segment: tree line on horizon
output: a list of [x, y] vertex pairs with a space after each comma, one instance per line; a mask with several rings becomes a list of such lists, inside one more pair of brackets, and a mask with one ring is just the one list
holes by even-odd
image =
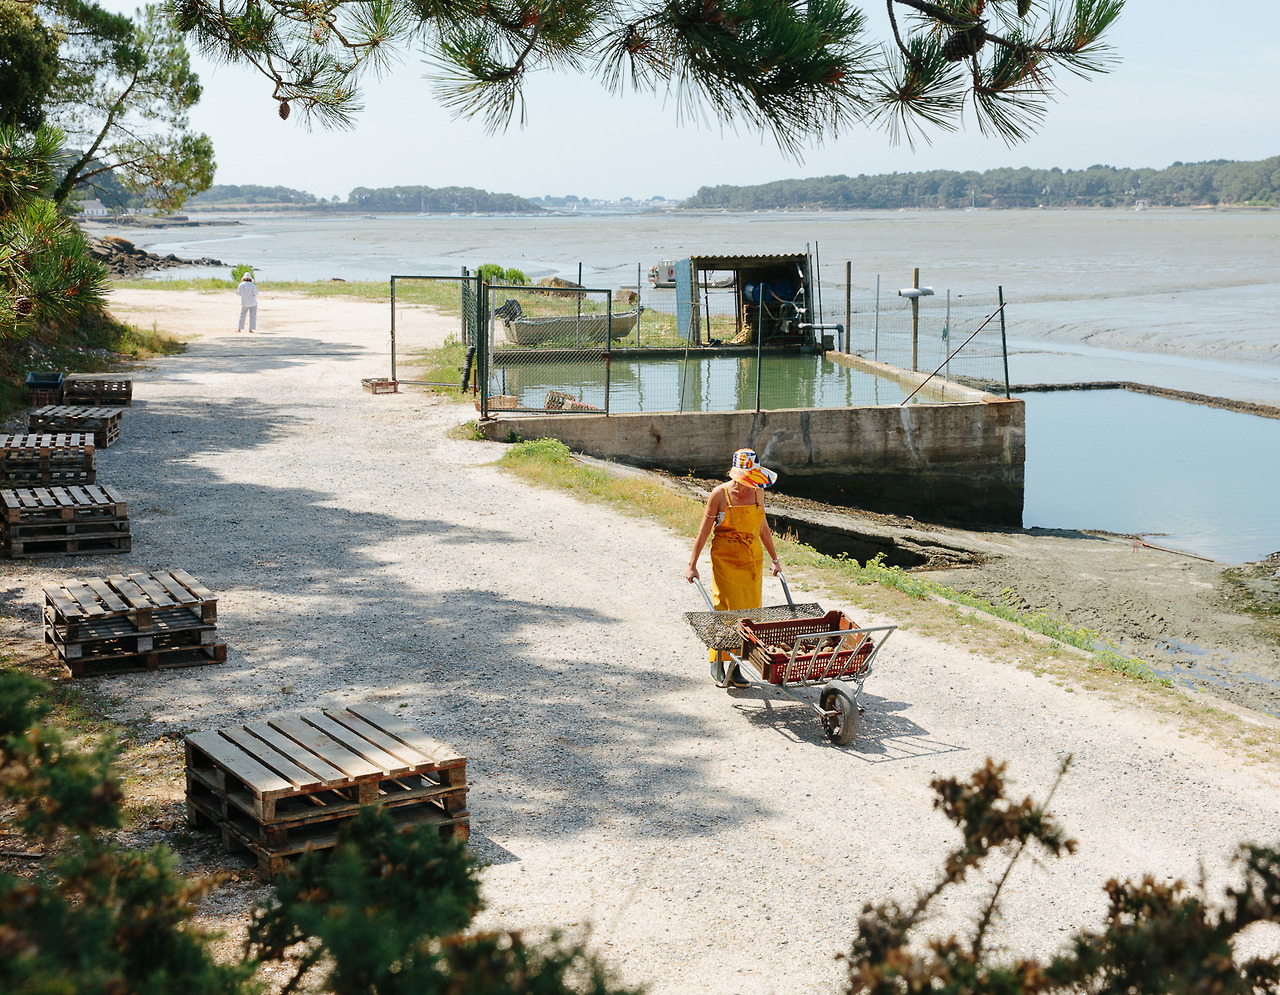
[[[752, 186], [722, 185], [702, 188], [678, 206], [685, 208], [726, 210], [956, 208], [1123, 207], [1142, 201], [1149, 206], [1280, 206], [1280, 156], [1253, 162], [1218, 160], [1195, 163], [1176, 163], [1162, 170], [1095, 165], [1081, 170], [1010, 168], [960, 172], [947, 170], [783, 180]], [[225, 204], [269, 204], [384, 212], [483, 213], [536, 212], [543, 209], [538, 203], [513, 195], [470, 188], [413, 186], [353, 189], [347, 202], [329, 201], [286, 186], [214, 185], [191, 201], [193, 208]]]
[[1132, 206], [1140, 200], [1149, 206], [1192, 206], [1219, 205], [1280, 206], [1280, 156], [1253, 162], [1218, 160], [1195, 163], [1177, 162], [1164, 169], [1130, 168], [1096, 165], [1079, 170], [1012, 168], [957, 172], [947, 170], [783, 180], [752, 186], [705, 186], [680, 206], [688, 208], [736, 210], [807, 209], [840, 210], [844, 209], [1101, 207]]
[[373, 188], [357, 187], [351, 191], [346, 201], [331, 200], [288, 187], [245, 184], [241, 185], [214, 185], [190, 201], [190, 207], [197, 208], [228, 204], [266, 204], [316, 208], [336, 208], [385, 213], [531, 213], [543, 210], [538, 204], [512, 194], [491, 192], [475, 188], [454, 186], [438, 188], [419, 185]]

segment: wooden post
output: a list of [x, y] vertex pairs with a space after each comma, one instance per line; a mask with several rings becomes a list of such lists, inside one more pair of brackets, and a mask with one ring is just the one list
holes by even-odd
[[[918, 342], [919, 320], [919, 296], [913, 296], [911, 300], [912, 312], [911, 351], [911, 368], [913, 372], [918, 370]], [[920, 284], [920, 271], [917, 266], [913, 271], [913, 288], [919, 289]]]

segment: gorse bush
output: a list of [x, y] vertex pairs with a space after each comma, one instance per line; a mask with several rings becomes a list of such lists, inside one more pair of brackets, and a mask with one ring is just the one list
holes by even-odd
[[[1013, 867], [1029, 850], [1054, 859], [1074, 854], [1076, 846], [1042, 804], [1027, 798], [1017, 803], [1006, 797], [1005, 766], [988, 761], [965, 782], [946, 777], [932, 781], [936, 806], [961, 832], [962, 842], [946, 856], [939, 880], [907, 907], [893, 902], [867, 903], [858, 919], [858, 933], [846, 958], [846, 995], [1168, 995], [1173, 992], [1239, 995], [1280, 992], [1280, 963], [1272, 956], [1239, 959], [1234, 949], [1239, 936], [1259, 923], [1280, 924], [1280, 850], [1248, 844], [1239, 848], [1234, 884], [1225, 889], [1225, 906], [1216, 910], [1206, 897], [1204, 885], [1194, 891], [1179, 881], [1167, 885], [1148, 875], [1138, 882], [1106, 882], [1107, 907], [1101, 929], [1084, 929], [1069, 937], [1062, 952], [1047, 957], [1011, 959], [992, 950], [991, 929], [999, 919], [1001, 898]], [[989, 877], [995, 881], [968, 937], [916, 937], [940, 896], [961, 886], [991, 858], [1006, 856], [1005, 869]]]

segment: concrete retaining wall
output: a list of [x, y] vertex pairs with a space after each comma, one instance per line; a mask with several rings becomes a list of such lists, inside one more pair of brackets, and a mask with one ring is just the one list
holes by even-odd
[[523, 439], [558, 438], [573, 450], [627, 464], [713, 478], [725, 476], [731, 452], [746, 445], [756, 449], [763, 464], [779, 472], [778, 489], [814, 499], [924, 518], [1021, 527], [1022, 521], [1025, 444], [1024, 402], [973, 393], [979, 399], [960, 403], [870, 407], [655, 414], [502, 416], [480, 425], [488, 438], [502, 440], [513, 431]]

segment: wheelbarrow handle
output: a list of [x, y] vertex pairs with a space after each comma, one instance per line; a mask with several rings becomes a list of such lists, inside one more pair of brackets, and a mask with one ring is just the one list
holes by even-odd
[[[709, 611], [715, 611], [714, 605], [703, 584], [700, 577], [696, 577], [692, 580], [702, 595]], [[784, 576], [780, 569], [777, 575], [782, 587], [789, 607], [794, 609], [795, 604]]]
[[715, 611], [714, 605], [703, 584], [699, 577], [693, 577], [693, 583], [695, 584], [702, 595], [709, 611]]
[[780, 566], [777, 575], [783, 590], [789, 607], [793, 609], [796, 607], [794, 602], [784, 575], [783, 575]]

